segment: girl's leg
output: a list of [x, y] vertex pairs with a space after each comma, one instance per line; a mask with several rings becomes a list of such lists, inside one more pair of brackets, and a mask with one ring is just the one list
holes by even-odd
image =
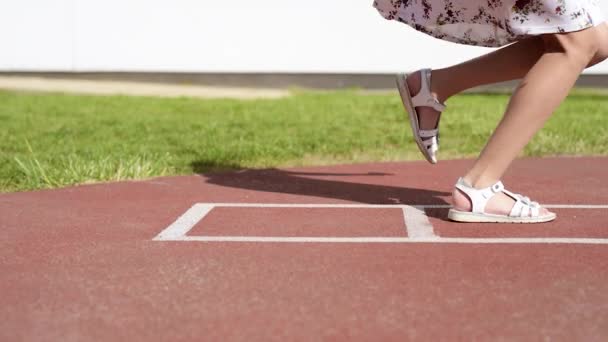
[[[524, 77], [545, 52], [545, 43], [543, 37], [532, 37], [474, 59], [447, 68], [434, 70], [432, 75], [436, 92], [444, 100], [463, 91], [477, 86], [519, 79]], [[604, 60], [608, 49], [608, 43], [599, 44], [598, 50], [592, 59], [585, 66], [590, 67]], [[598, 35], [604, 35], [604, 41], [608, 35], [608, 22], [591, 29], [596, 30]]]
[[[544, 51], [514, 92], [504, 116], [474, 165], [464, 178], [475, 188], [483, 188], [491, 185], [501, 178], [507, 168], [533, 136], [543, 125], [566, 96], [585, 67], [592, 62], [598, 62], [608, 57], [608, 31], [605, 24], [601, 26], [571, 33], [546, 35], [542, 37]], [[487, 213], [509, 214], [514, 201], [506, 195], [495, 196], [488, 204]], [[454, 190], [454, 207], [459, 210], [470, 210], [470, 202], [460, 191]]]
[[[543, 52], [543, 43], [541, 37], [531, 37], [531, 38], [520, 41], [476, 58], [456, 65], [441, 69], [432, 70], [431, 93], [442, 103], [450, 97], [467, 89], [482, 85], [495, 83], [522, 78], [541, 56]], [[429, 107], [422, 107], [418, 109], [420, 129], [433, 129], [438, 125], [439, 113]], [[413, 95], [418, 93], [420, 88], [420, 72], [408, 76], [407, 83]]]
[[531, 37], [471, 60], [452, 66], [446, 68], [433, 70], [432, 75], [432, 82], [438, 95], [444, 100], [463, 91], [477, 86], [513, 80], [520, 79], [528, 72], [541, 56], [544, 50], [542, 38], [538, 37]]
[[[538, 61], [545, 51], [545, 43], [542, 37], [531, 37], [471, 60], [456, 65], [441, 69], [433, 70], [432, 75], [431, 90], [433, 94], [440, 102], [444, 102], [450, 97], [463, 91], [477, 86], [519, 79], [523, 78]], [[421, 129], [432, 129], [436, 127], [439, 119], [439, 113], [428, 107], [417, 108]], [[603, 61], [608, 53], [608, 42], [599, 47], [598, 51], [592, 60], [587, 63], [588, 67]], [[414, 73], [408, 79], [408, 85], [413, 95], [417, 94], [420, 88], [420, 73]], [[608, 36], [608, 24], [604, 23], [593, 29], [601, 32], [598, 34]]]

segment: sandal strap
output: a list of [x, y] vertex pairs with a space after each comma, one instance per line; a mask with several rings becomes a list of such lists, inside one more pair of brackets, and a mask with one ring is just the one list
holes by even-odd
[[418, 135], [422, 138], [429, 138], [434, 137], [438, 135], [438, 129], [434, 129], [432, 130], [420, 130], [418, 131]]
[[421, 138], [428, 138], [420, 141], [424, 147], [425, 147], [430, 156], [434, 156], [439, 149], [439, 141], [438, 128], [433, 130], [422, 130], [418, 131]]
[[493, 197], [498, 193], [503, 192], [504, 186], [500, 180], [493, 185], [482, 189], [477, 189], [473, 187], [469, 184], [461, 177], [456, 184], [455, 187], [460, 190], [468, 196], [471, 202], [472, 208], [473, 213], [481, 214], [485, 214], [485, 208], [489, 200]]
[[519, 194], [515, 194], [509, 191], [503, 191], [508, 195], [516, 200], [516, 201], [509, 215], [509, 216], [514, 217], [538, 217], [540, 213], [540, 204], [537, 202], [531, 201], [529, 197], [526, 197]]
[[424, 146], [428, 148], [429, 147], [433, 145], [438, 145], [436, 137], [432, 137], [432, 138], [425, 140], [423, 140], [421, 141]]
[[442, 112], [446, 109], [445, 105], [441, 103], [431, 95], [430, 87], [431, 77], [431, 69], [420, 69], [421, 75], [421, 86], [420, 90], [417, 95], [412, 98], [412, 103], [414, 107], [431, 107], [437, 111]]
[[422, 144], [431, 155], [433, 155], [438, 151], [439, 147], [437, 139], [437, 137], [432, 137], [432, 138], [425, 140], [421, 140]]

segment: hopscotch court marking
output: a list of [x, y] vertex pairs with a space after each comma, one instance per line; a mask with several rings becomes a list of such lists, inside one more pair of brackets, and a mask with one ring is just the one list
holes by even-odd
[[[187, 241], [210, 242], [247, 242], [270, 243], [441, 243], [464, 244], [575, 244], [608, 245], [608, 238], [562, 238], [556, 237], [544, 238], [477, 238], [455, 237], [445, 238], [436, 235], [425, 211], [427, 209], [446, 209], [452, 207], [448, 205], [406, 205], [336, 204], [272, 204], [250, 203], [196, 203], [174, 222], [152, 239], [156, 241]], [[407, 236], [401, 237], [294, 237], [268, 236], [193, 236], [187, 235], [190, 230], [215, 208], [221, 207], [238, 208], [350, 208], [402, 209], [404, 222], [407, 231]], [[545, 207], [551, 209], [593, 209], [608, 210], [608, 205], [546, 205]]]

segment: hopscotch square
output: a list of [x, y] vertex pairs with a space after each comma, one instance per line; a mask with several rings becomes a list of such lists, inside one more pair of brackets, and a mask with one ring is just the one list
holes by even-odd
[[299, 236], [312, 237], [367, 237], [372, 236], [395, 237], [407, 237], [407, 233], [402, 212], [399, 208], [299, 208], [247, 207], [215, 207], [186, 234], [190, 236], [266, 236], [295, 237]]
[[[197, 203], [153, 239], [157, 241], [182, 241], [225, 242], [235, 241], [250, 242], [323, 242], [366, 243], [381, 242], [386, 243], [407, 242], [413, 239], [436, 239], [423, 209], [404, 205], [362, 205], [316, 204], [265, 204]], [[403, 232], [403, 236], [374, 236], [333, 236], [329, 237], [323, 236], [219, 236], [211, 235], [207, 236], [189, 235], [190, 231], [209, 214], [213, 209], [226, 207], [231, 208], [250, 208], [315, 209], [323, 208], [330, 209], [401, 209], [403, 220], [399, 223]]]
[[[449, 205], [376, 205], [354, 204], [269, 204], [247, 203], [196, 203], [173, 223], [152, 239], [156, 241], [183, 241], [216, 242], [301, 243], [398, 243], [469, 244], [572, 244], [595, 245], [608, 245], [608, 238], [544, 237], [440, 237], [435, 234], [433, 227], [426, 214], [426, 209], [448, 209]], [[269, 236], [192, 236], [187, 233], [207, 215], [214, 209], [219, 207], [244, 208], [384, 208], [401, 209], [403, 213], [405, 226], [407, 230], [407, 237], [292, 237]], [[547, 205], [546, 208], [579, 209], [595, 209], [608, 210], [608, 205]]]

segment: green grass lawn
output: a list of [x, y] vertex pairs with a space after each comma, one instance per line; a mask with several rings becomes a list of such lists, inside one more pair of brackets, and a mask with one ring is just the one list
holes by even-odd
[[[86, 96], [0, 91], [0, 192], [57, 187], [88, 182], [144, 178], [163, 175], [186, 174], [224, 169], [398, 160], [420, 159], [397, 94], [370, 94], [352, 90], [329, 92], [295, 92], [293, 96], [277, 100], [207, 100], [188, 98], [170, 99], [117, 96]], [[566, 101], [523, 153], [528, 156], [567, 155], [608, 155], [608, 96], [576, 90]], [[508, 100], [506, 95], [484, 95], [466, 94], [451, 99], [441, 122], [442, 138], [439, 159], [446, 159], [476, 156], [500, 118]]]

